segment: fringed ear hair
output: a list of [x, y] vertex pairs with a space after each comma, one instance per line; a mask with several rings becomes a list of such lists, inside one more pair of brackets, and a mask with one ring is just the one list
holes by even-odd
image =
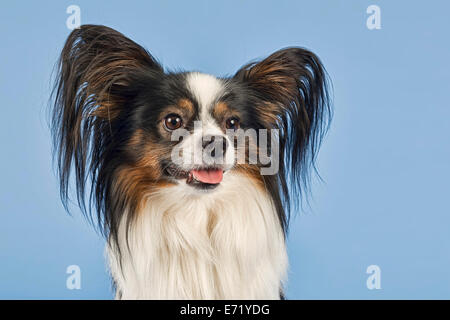
[[[249, 64], [241, 68], [233, 78], [245, 83], [257, 103], [255, 116], [260, 117], [260, 122], [264, 124], [266, 128], [278, 128], [280, 132], [280, 169], [278, 175], [278, 181], [289, 211], [290, 199], [290, 194], [297, 195], [301, 192], [301, 187], [307, 187], [309, 178], [308, 169], [314, 162], [315, 156], [323, 136], [327, 129], [331, 114], [330, 101], [328, 91], [329, 81], [325, 70], [318, 57], [310, 51], [300, 48], [287, 48], [274, 53], [262, 61]], [[289, 184], [291, 190], [287, 189]]]
[[115, 30], [104, 26], [90, 25], [84, 25], [70, 34], [62, 51], [58, 66], [58, 72], [53, 94], [55, 100], [52, 116], [52, 127], [55, 159], [57, 163], [60, 182], [60, 191], [62, 200], [67, 210], [69, 178], [72, 167], [74, 168], [78, 203], [85, 214], [86, 213], [85, 192], [87, 180], [91, 179], [92, 185], [89, 202], [95, 193], [99, 223], [102, 219], [102, 186], [95, 184], [97, 175], [101, 169], [106, 148], [110, 141], [115, 120], [126, 107], [126, 103], [133, 95], [133, 80], [137, 74], [144, 72], [151, 73], [163, 73], [163, 69], [145, 49]]

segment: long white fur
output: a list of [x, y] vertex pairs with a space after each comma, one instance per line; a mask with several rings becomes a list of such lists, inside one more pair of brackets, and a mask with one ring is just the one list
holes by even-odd
[[[283, 232], [270, 196], [248, 175], [231, 171], [225, 173], [222, 183], [213, 191], [197, 191], [182, 180], [175, 186], [163, 188], [148, 196], [145, 205], [130, 227], [127, 238], [125, 215], [119, 229], [119, 244], [123, 258], [120, 262], [117, 248], [112, 243], [107, 249], [111, 272], [117, 286], [118, 298], [127, 299], [279, 299], [287, 267], [287, 257]], [[210, 111], [218, 97], [225, 92], [224, 84], [215, 77], [199, 73], [190, 73], [187, 78], [187, 86], [196, 98], [200, 106], [200, 117], [203, 127], [203, 134], [223, 134], [211, 115]], [[183, 141], [183, 150], [187, 153], [192, 153], [194, 148], [201, 148], [201, 136], [194, 135]], [[225, 167], [229, 169], [234, 163], [234, 152], [228, 149], [225, 158]]]
[[122, 299], [278, 299], [287, 268], [287, 258], [284, 237], [271, 198], [247, 176], [230, 172], [225, 177], [218, 189], [212, 192], [194, 195], [185, 189], [191, 187], [183, 184], [163, 189], [149, 197], [146, 205], [129, 231], [129, 250], [127, 248], [125, 222], [121, 225], [119, 236], [119, 244], [122, 250], [122, 266], [120, 266], [116, 249], [112, 247], [107, 250], [110, 263], [110, 269]]

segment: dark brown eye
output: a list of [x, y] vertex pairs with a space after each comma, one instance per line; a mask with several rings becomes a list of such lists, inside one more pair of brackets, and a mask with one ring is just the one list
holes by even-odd
[[165, 117], [164, 124], [165, 128], [169, 130], [175, 130], [181, 127], [182, 125], [182, 119], [179, 115], [175, 114], [170, 114]]
[[226, 120], [226, 127], [227, 129], [231, 129], [235, 130], [239, 128], [239, 119], [235, 117], [231, 117]]

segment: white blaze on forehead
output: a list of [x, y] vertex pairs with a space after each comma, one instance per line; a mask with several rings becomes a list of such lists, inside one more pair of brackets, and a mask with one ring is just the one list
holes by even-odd
[[[211, 113], [218, 99], [222, 96], [225, 91], [225, 84], [222, 80], [210, 75], [197, 72], [187, 73], [186, 82], [186, 86], [198, 104], [199, 109], [198, 116], [194, 122], [194, 129], [187, 138], [183, 139], [179, 146], [183, 151], [183, 163], [182, 167], [186, 170], [189, 170], [193, 164], [200, 165], [204, 162], [204, 153], [203, 143], [208, 136], [221, 136], [228, 141], [229, 146], [231, 143], [224, 133], [219, 124], [214, 118]], [[223, 165], [225, 169], [231, 168], [234, 163], [234, 152], [225, 152], [225, 158], [217, 160], [222, 163], [216, 163]], [[209, 139], [205, 141], [211, 141]]]
[[222, 82], [214, 76], [197, 72], [194, 72], [187, 75], [187, 85], [189, 89], [199, 103], [200, 113], [200, 120], [205, 121], [211, 120], [210, 119], [209, 113], [212, 107], [213, 109], [213, 104], [223, 93], [225, 88], [223, 82]]

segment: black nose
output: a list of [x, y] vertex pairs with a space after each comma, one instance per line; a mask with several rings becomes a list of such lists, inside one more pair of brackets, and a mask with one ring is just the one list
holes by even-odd
[[210, 153], [212, 157], [216, 157], [216, 150], [224, 155], [226, 151], [228, 145], [227, 141], [225, 137], [220, 135], [207, 135], [203, 137], [202, 146], [204, 151], [205, 150], [210, 151]]

